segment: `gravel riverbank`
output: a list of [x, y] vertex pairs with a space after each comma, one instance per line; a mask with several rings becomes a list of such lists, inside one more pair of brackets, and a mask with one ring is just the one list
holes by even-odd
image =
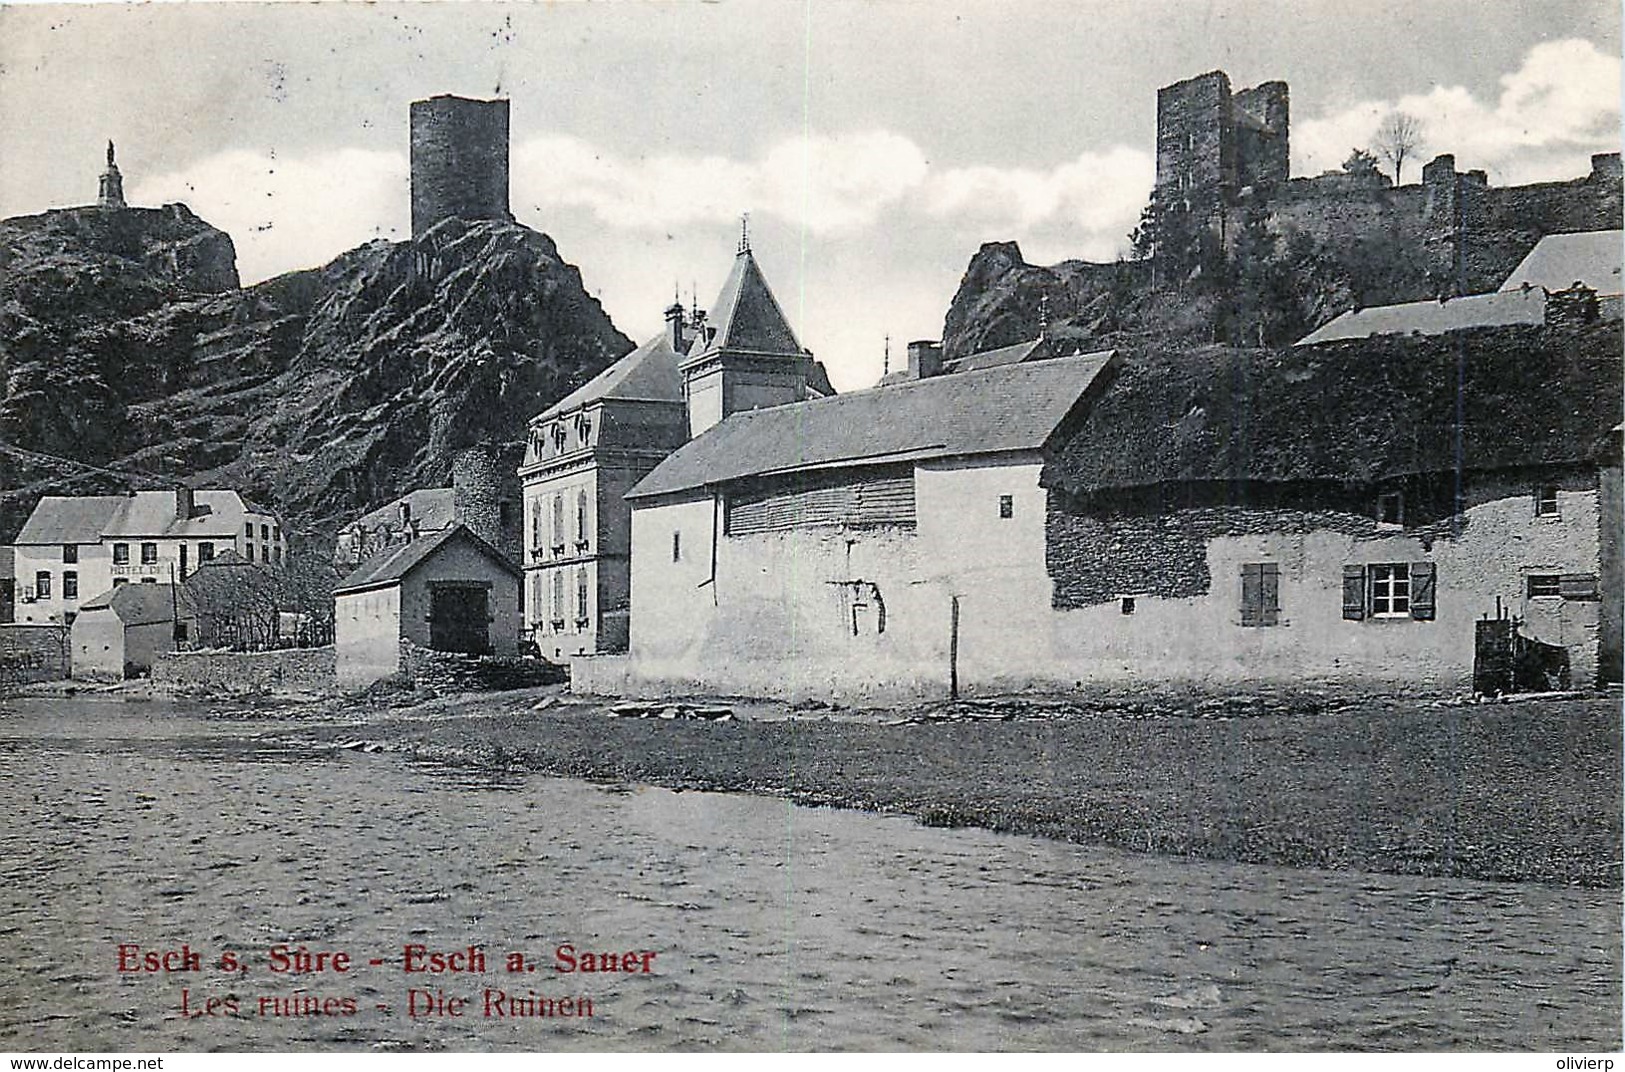
[[373, 698], [374, 706], [312, 707], [355, 719], [349, 727], [313, 726], [309, 731], [331, 744], [404, 751], [423, 758], [594, 780], [776, 795], [801, 803], [905, 814], [932, 826], [975, 827], [1164, 854], [1253, 863], [1618, 888], [1621, 880], [1621, 719], [1617, 698], [1591, 697], [1461, 706], [1390, 699], [1348, 703], [1328, 713], [1290, 713], [1293, 705], [1240, 704], [1236, 718], [1223, 703], [1113, 703], [1093, 706], [1043, 699], [1015, 699], [907, 711], [807, 712], [771, 705], [707, 701], [712, 716], [731, 708], [727, 719], [612, 716], [613, 703], [580, 703], [551, 689], [424, 700]]

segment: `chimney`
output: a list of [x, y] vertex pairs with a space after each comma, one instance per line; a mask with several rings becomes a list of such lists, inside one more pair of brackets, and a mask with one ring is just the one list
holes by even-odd
[[1596, 321], [1599, 315], [1599, 304], [1596, 292], [1577, 280], [1571, 288], [1551, 292], [1547, 295], [1544, 320], [1547, 328], [1575, 330]]
[[910, 379], [922, 379], [940, 375], [942, 368], [942, 356], [940, 343], [933, 340], [917, 340], [909, 343], [907, 350], [908, 374]]
[[671, 349], [680, 354], [685, 354], [690, 340], [686, 334], [684, 311], [680, 302], [675, 302], [665, 309], [666, 333], [666, 342]]
[[195, 515], [195, 492], [188, 486], [178, 484], [175, 488], [175, 516], [177, 520], [187, 520]]
[[410, 526], [412, 518], [411, 506], [409, 500], [403, 499], [399, 504], [398, 510], [400, 523], [404, 529]]

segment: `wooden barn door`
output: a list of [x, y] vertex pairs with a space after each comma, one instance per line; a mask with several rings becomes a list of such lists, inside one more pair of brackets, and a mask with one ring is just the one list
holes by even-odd
[[430, 646], [433, 650], [485, 655], [490, 651], [488, 593], [485, 587], [437, 585], [430, 589]]

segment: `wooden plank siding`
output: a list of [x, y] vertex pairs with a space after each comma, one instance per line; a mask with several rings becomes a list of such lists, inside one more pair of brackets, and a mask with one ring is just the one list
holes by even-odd
[[793, 481], [766, 482], [741, 488], [727, 496], [725, 508], [725, 532], [731, 536], [822, 526], [864, 527], [886, 525], [913, 527], [916, 522], [913, 468], [900, 472], [894, 469], [857, 474], [846, 472], [818, 478], [802, 477]]

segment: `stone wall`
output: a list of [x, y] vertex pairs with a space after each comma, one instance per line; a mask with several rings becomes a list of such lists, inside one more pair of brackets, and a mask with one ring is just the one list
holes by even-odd
[[33, 682], [66, 679], [71, 673], [71, 650], [68, 628], [60, 625], [44, 624], [6, 623], [0, 626], [0, 688]]
[[334, 647], [302, 649], [284, 649], [262, 652], [236, 652], [220, 650], [166, 653], [156, 658], [151, 671], [152, 682], [177, 687], [224, 693], [283, 691], [325, 691], [333, 688], [336, 683]]
[[515, 657], [477, 656], [435, 651], [402, 640], [400, 645], [402, 674], [416, 686], [440, 692], [495, 691], [526, 688], [562, 683], [568, 680], [568, 672], [564, 667], [541, 660]]

